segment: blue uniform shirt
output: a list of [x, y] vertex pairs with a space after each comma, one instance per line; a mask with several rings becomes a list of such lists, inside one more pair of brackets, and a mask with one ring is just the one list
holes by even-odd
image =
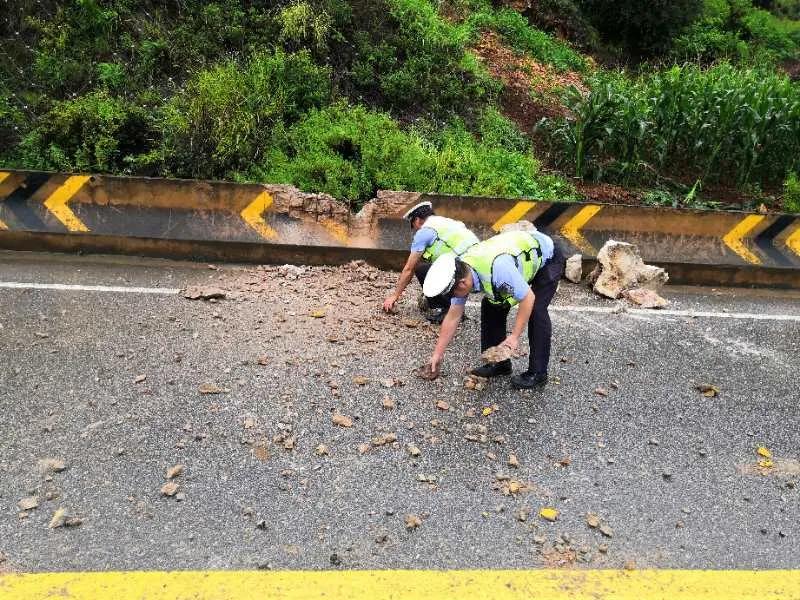
[[437, 235], [436, 231], [432, 228], [428, 227], [422, 227], [416, 231], [412, 240], [411, 247], [411, 252], [423, 252], [431, 245], [435, 242]]

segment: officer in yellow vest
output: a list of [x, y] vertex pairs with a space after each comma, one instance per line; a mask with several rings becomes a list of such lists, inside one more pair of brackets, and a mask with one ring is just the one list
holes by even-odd
[[[552, 330], [548, 308], [564, 271], [565, 259], [551, 238], [537, 231], [514, 231], [497, 235], [472, 247], [460, 257], [450, 254], [443, 255], [435, 261], [428, 274], [423, 287], [424, 294], [429, 297], [448, 293], [452, 296], [451, 307], [442, 325], [437, 343], [430, 360], [432, 371], [438, 372], [446, 349], [455, 334], [463, 312], [469, 292], [484, 292], [481, 307], [481, 350], [501, 344], [517, 351], [521, 334], [527, 327], [530, 349], [528, 370], [511, 378], [513, 387], [528, 389], [544, 385], [547, 381], [547, 373], [550, 355]], [[511, 360], [475, 368], [471, 373], [484, 377], [510, 375], [512, 371]], [[519, 308], [511, 333], [507, 335], [506, 323], [510, 307], [518, 304]]]
[[[409, 221], [415, 232], [412, 242], [410, 253], [393, 292], [387, 296], [383, 304], [383, 310], [390, 312], [415, 274], [421, 286], [433, 262], [442, 255], [449, 252], [460, 255], [479, 242], [478, 238], [461, 222], [434, 214], [431, 202], [425, 201], [414, 206], [402, 217]], [[429, 306], [438, 310], [428, 319], [435, 323], [441, 323], [450, 306], [449, 298], [437, 295], [429, 300]]]

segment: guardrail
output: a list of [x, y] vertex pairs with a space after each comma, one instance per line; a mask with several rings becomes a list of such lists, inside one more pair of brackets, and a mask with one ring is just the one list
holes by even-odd
[[666, 267], [674, 283], [800, 288], [800, 217], [793, 215], [691, 210], [602, 204], [541, 202], [531, 199], [457, 197], [401, 192], [381, 192], [358, 213], [351, 213], [347, 205], [323, 194], [303, 194], [288, 186], [5, 170], [0, 170], [0, 247], [10, 249], [97, 252], [245, 262], [291, 262], [311, 264], [337, 264], [361, 257], [379, 266], [398, 268], [407, 254], [411, 233], [401, 215], [420, 199], [431, 199], [438, 214], [463, 220], [482, 238], [488, 237], [505, 224], [526, 218], [542, 230], [560, 237], [569, 248], [591, 259], [608, 238], [637, 244], [645, 261]]

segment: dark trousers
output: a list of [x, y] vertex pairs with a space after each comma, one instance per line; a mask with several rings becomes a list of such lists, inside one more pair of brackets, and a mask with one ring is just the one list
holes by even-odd
[[[450, 294], [446, 295], [441, 295], [428, 299], [428, 304], [431, 308], [448, 310], [450, 306]], [[415, 268], [415, 274], [421, 286], [422, 285], [428, 272], [432, 265], [432, 263], [425, 261], [420, 261]]]
[[[556, 247], [553, 257], [537, 272], [531, 284], [531, 288], [535, 296], [535, 301], [532, 313], [528, 323], [528, 334], [530, 350], [529, 359], [529, 372], [546, 375], [550, 358], [552, 330], [549, 307], [565, 268], [565, 257]], [[500, 343], [507, 337], [507, 318], [510, 308], [507, 304], [493, 304], [484, 297], [481, 304], [481, 352]]]

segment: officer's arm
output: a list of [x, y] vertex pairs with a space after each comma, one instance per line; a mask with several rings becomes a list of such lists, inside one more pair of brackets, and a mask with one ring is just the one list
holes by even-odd
[[465, 310], [465, 304], [452, 304], [445, 317], [440, 328], [438, 339], [431, 358], [431, 371], [438, 372], [445, 352], [449, 344], [453, 338], [458, 328]]
[[394, 292], [387, 297], [384, 303], [384, 310], [390, 310], [401, 296], [413, 277], [416, 268], [421, 258], [423, 253], [412, 251], [409, 255], [397, 282]]

